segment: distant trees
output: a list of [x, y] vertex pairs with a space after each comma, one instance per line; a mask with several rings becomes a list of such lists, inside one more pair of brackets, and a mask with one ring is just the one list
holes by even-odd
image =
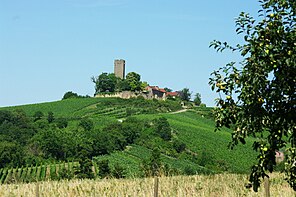
[[88, 158], [82, 158], [84, 159], [79, 159], [79, 166], [76, 167], [75, 174], [77, 177], [78, 178], [82, 179], [85, 178], [91, 179], [95, 177], [94, 176], [92, 169], [92, 161]]
[[77, 98], [78, 96], [78, 94], [71, 91], [69, 91], [65, 93], [62, 99], [63, 100], [71, 98]]
[[14, 142], [4, 141], [1, 140], [0, 147], [0, 168], [11, 166], [15, 167], [23, 164], [23, 154], [22, 147], [18, 144]]
[[171, 89], [167, 87], [166, 87], [163, 89], [167, 92], [172, 92], [172, 89]]
[[186, 101], [190, 101], [191, 97], [191, 93], [192, 94], [189, 89], [190, 88], [185, 88], [180, 91], [180, 96], [181, 100]]
[[145, 174], [145, 176], [149, 177], [150, 176], [159, 176], [160, 172], [162, 166], [161, 153], [159, 149], [160, 148], [155, 147], [152, 151], [150, 157], [144, 160], [143, 160], [142, 164], [142, 168]]
[[93, 129], [94, 128], [94, 124], [92, 120], [90, 119], [85, 118], [83, 119], [79, 122], [79, 126], [81, 126], [85, 131], [89, 131]]
[[148, 82], [144, 81], [142, 82], [141, 83], [141, 90], [144, 91], [147, 86], [149, 86]]
[[143, 89], [148, 85], [147, 82], [141, 82], [141, 77], [138, 73], [132, 72], [131, 72], [126, 75], [126, 79], [121, 79], [117, 77], [116, 77], [114, 73], [103, 73], [97, 77], [92, 77], [91, 79], [94, 84], [95, 82], [95, 94], [102, 93], [126, 91], [139, 91]]
[[[172, 135], [172, 130], [166, 118], [157, 118], [153, 120], [143, 120], [133, 117], [129, 117], [121, 122], [115, 121], [101, 125], [97, 129], [92, 118], [82, 116], [74, 118], [68, 117], [62, 117], [58, 112], [55, 118], [53, 112], [37, 111], [30, 116], [21, 111], [10, 111], [0, 110], [0, 168], [13, 166], [21, 168], [24, 165], [39, 165], [40, 163], [52, 161], [80, 161], [75, 173], [79, 177], [84, 177], [92, 178], [91, 165], [90, 159], [101, 155], [110, 154], [115, 151], [120, 151], [124, 150], [131, 145], [136, 145], [143, 146], [149, 149], [152, 147], [160, 147], [161, 153], [170, 152], [173, 156], [184, 150], [184, 144], [176, 142]], [[134, 99], [134, 101], [121, 101], [119, 102], [135, 103], [139, 106], [144, 107], [145, 105], [162, 107], [161, 102], [154, 100]], [[111, 167], [111, 174], [119, 178], [125, 176], [123, 166], [119, 165]], [[158, 169], [159, 152], [155, 152], [151, 158], [150, 166], [150, 170], [154, 172]], [[71, 177], [65, 171], [59, 176], [64, 178]], [[108, 172], [107, 165], [100, 167], [102, 173], [105, 167]], [[164, 149], [160, 146], [165, 144]]]
[[69, 91], [65, 93], [62, 99], [62, 100], [74, 98], [87, 98], [91, 96], [85, 95], [87, 96], [78, 95], [78, 94], [71, 91]]
[[23, 111], [16, 111], [12, 112], [10, 111], [0, 110], [0, 167], [11, 166], [15, 166], [22, 165], [24, 161], [24, 157], [23, 146], [27, 144], [32, 136], [37, 132], [33, 126], [32, 120], [29, 119]]
[[200, 106], [201, 102], [201, 94], [200, 93], [196, 93], [195, 96], [194, 101], [193, 101], [195, 105]]
[[137, 91], [141, 90], [141, 80], [140, 82], [141, 77], [140, 75], [134, 72], [129, 72], [131, 73], [128, 73], [126, 77], [126, 81], [127, 81], [130, 87], [130, 90], [133, 91]]
[[44, 116], [43, 112], [39, 111], [36, 111], [34, 115], [33, 114], [34, 120], [35, 121], [39, 120]]
[[116, 77], [114, 73], [103, 73], [97, 77], [92, 77], [92, 82], [96, 83], [95, 84], [95, 93], [108, 92], [114, 92], [117, 82], [119, 79], [120, 78]]
[[186, 149], [186, 144], [177, 139], [176, 138], [173, 142], [173, 148], [179, 153], [180, 153]]
[[56, 126], [61, 129], [64, 128], [66, 128], [68, 126], [68, 122], [67, 119], [63, 118], [60, 118], [56, 120]]
[[172, 136], [171, 132], [171, 128], [169, 124], [169, 123], [166, 118], [162, 117], [158, 119], [156, 119], [154, 120], [155, 128], [155, 133], [157, 133], [163, 140], [167, 141], [171, 140]]
[[129, 81], [127, 81], [124, 79], [118, 79], [115, 90], [116, 91], [120, 92], [121, 91], [127, 91], [131, 90], [131, 88], [128, 82]]
[[98, 161], [97, 164], [99, 169], [99, 173], [98, 173], [101, 178], [104, 178], [108, 176], [108, 174], [109, 176], [111, 171], [109, 165], [109, 160], [105, 159], [104, 160]]
[[53, 112], [49, 111], [51, 112], [48, 112], [48, 116], [47, 117], [48, 123], [52, 123], [55, 119]]

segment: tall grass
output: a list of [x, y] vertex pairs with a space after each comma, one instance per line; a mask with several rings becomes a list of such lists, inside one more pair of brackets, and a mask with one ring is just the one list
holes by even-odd
[[[190, 176], [160, 177], [159, 182], [159, 196], [168, 196], [172, 197], [177, 196], [189, 196], [212, 197], [225, 196], [230, 197], [245, 196], [249, 197], [256, 196], [264, 196], [264, 188], [261, 188], [258, 193], [256, 193], [249, 189], [244, 188], [247, 181], [247, 176], [243, 175], [229, 174], [217, 174], [208, 176], [202, 175]], [[38, 183], [40, 197], [49, 197], [53, 196], [58, 197], [71, 196], [75, 197], [84, 196], [82, 197], [95, 196], [153, 196], [153, 178], [147, 178], [143, 179], [113, 179], [91, 180], [50, 181]], [[36, 183], [32, 183], [28, 184], [20, 184], [0, 185], [0, 196], [36, 196]], [[271, 195], [286, 197], [295, 196], [295, 192], [290, 188], [281, 175], [276, 173], [271, 175]]]

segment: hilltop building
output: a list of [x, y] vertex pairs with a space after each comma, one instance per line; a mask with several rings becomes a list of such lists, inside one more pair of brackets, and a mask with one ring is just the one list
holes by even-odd
[[147, 86], [146, 89], [146, 98], [149, 99], [156, 99], [165, 100], [169, 97], [176, 98], [179, 96], [179, 92], [167, 92], [165, 89], [161, 88], [157, 87], [159, 86]]
[[121, 59], [117, 60], [114, 60], [114, 72], [115, 76], [120, 78], [123, 79], [125, 78], [125, 60]]
[[[152, 99], [165, 100], [168, 98], [175, 98], [180, 97], [181, 93], [182, 92], [176, 91], [178, 92], [168, 92], [164, 89], [157, 86], [149, 86], [149, 85], [144, 89], [146, 90], [138, 91], [135, 92], [129, 91], [114, 92], [111, 94], [98, 94], [94, 96], [97, 97], [116, 97], [128, 99], [130, 98], [142, 96], [146, 99]], [[125, 60], [121, 59], [115, 59], [114, 62], [114, 72], [115, 76], [121, 78], [121, 79], [125, 79]]]

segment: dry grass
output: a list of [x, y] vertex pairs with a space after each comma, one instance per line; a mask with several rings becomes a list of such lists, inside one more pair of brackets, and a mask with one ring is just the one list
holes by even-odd
[[[36, 188], [39, 187], [39, 197], [59, 197], [98, 196], [119, 196], [123, 197], [128, 196], [153, 196], [154, 178], [146, 178], [144, 179], [122, 179], [88, 180], [53, 181], [25, 184], [0, 185], [0, 196], [3, 197], [21, 196], [26, 197], [36, 196]], [[188, 196], [220, 197], [223, 196], [231, 197], [248, 196], [264, 196], [264, 187], [257, 193], [247, 189], [244, 187], [247, 182], [247, 175], [223, 174], [218, 175], [204, 176], [189, 176], [161, 177], [159, 180], [159, 196], [181, 196], [179, 197]], [[271, 196], [278, 196], [287, 197], [296, 196], [293, 191], [283, 179], [282, 175], [276, 174], [271, 175]]]

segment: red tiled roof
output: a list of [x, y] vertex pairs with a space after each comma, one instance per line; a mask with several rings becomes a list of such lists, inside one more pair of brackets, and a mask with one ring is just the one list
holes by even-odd
[[171, 96], [178, 96], [178, 93], [176, 92], [166, 92], [166, 95]]
[[160, 92], [165, 93], [168, 97], [169, 95], [172, 96], [178, 96], [179, 95], [178, 92], [167, 92], [165, 89], [161, 88], [157, 87], [159, 86], [148, 86], [147, 85], [146, 90], [150, 89], [159, 91]]

